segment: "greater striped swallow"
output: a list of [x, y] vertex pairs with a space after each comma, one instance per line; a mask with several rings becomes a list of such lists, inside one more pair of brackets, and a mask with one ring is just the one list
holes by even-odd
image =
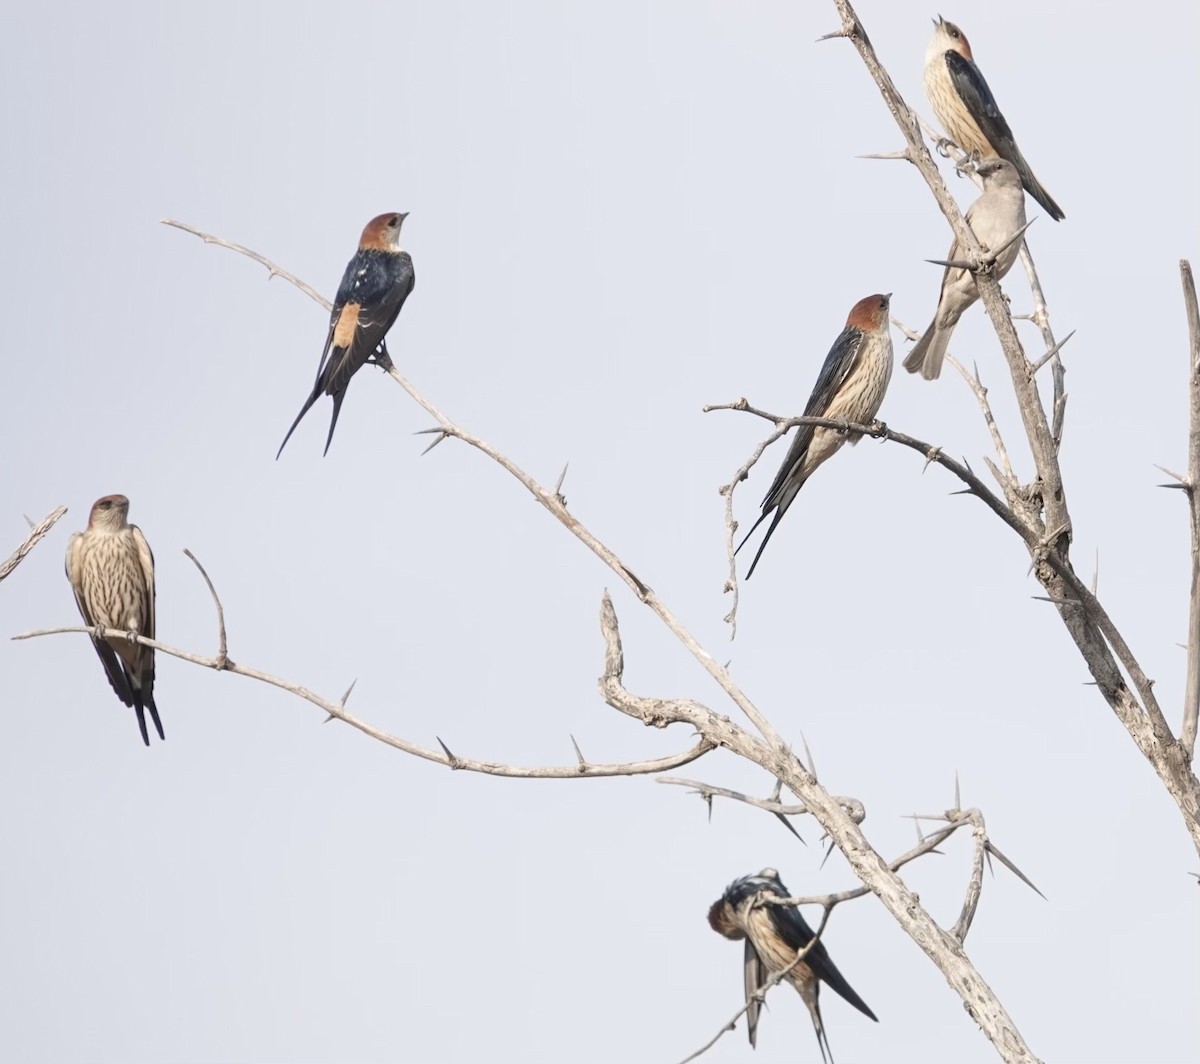
[[926, 53], [924, 76], [926, 93], [937, 117], [951, 140], [968, 153], [975, 153], [981, 158], [1000, 157], [1015, 165], [1025, 189], [1056, 221], [1064, 218], [1065, 214], [1040, 184], [1023, 156], [1007, 123], [986, 81], [974, 61], [970, 44], [958, 26], [939, 17], [934, 21], [935, 31]]
[[415, 275], [411, 256], [400, 248], [399, 237], [406, 212], [383, 214], [371, 220], [364, 228], [357, 252], [347, 265], [332, 308], [329, 329], [315, 384], [277, 452], [277, 459], [299, 422], [323, 393], [333, 397], [333, 411], [325, 448], [327, 453], [350, 379], [378, 349], [386, 357], [385, 337], [415, 284]]
[[749, 1042], [755, 1048], [760, 1005], [756, 995], [772, 977], [791, 966], [785, 978], [799, 993], [812, 1018], [823, 1061], [832, 1064], [832, 1055], [820, 1012], [819, 993], [821, 983], [826, 983], [840, 996], [869, 1018], [877, 1022], [877, 1017], [849, 985], [832, 961], [822, 941], [817, 940], [799, 962], [796, 957], [816, 936], [796, 907], [771, 904], [764, 897], [787, 898], [789, 894], [775, 869], [766, 867], [759, 874], [745, 876], [733, 882], [710, 908], [707, 918], [713, 930], [732, 940], [745, 939], [743, 972]]
[[[70, 535], [64, 566], [85, 626], [118, 629], [153, 639], [155, 635], [155, 591], [153, 555], [141, 530], [127, 521], [129, 501], [123, 494], [100, 497], [92, 506], [86, 531]], [[92, 635], [92, 641], [114, 691], [124, 704], [134, 708], [143, 742], [150, 746], [144, 710], [148, 708], [160, 739], [166, 738], [153, 695], [155, 669], [153, 649], [124, 638], [99, 639]]]
[[[1025, 202], [1019, 174], [1007, 159], [989, 158], [977, 164], [975, 171], [983, 180], [983, 192], [966, 212], [965, 219], [983, 248], [995, 256], [994, 275], [998, 281], [1009, 272], [1019, 256], [1023, 240], [1013, 237], [1026, 225]], [[939, 376], [952, 333], [961, 316], [980, 296], [972, 271], [952, 266], [945, 269], [935, 318], [904, 361], [904, 368], [911, 373], [920, 372], [924, 379], [933, 380]], [[946, 259], [954, 262], [962, 257], [957, 238], [952, 245]]]
[[[890, 293], [870, 295], [853, 305], [843, 330], [830, 349], [804, 411], [804, 416], [828, 417], [866, 425], [874, 419], [882, 403], [892, 372], [892, 343], [889, 326]], [[746, 576], [747, 580], [752, 574], [773, 532], [808, 478], [847, 441], [855, 445], [862, 434], [843, 433], [835, 429], [802, 425], [796, 428], [792, 444], [762, 504], [762, 513], [738, 547], [738, 552], [762, 522], [774, 512], [773, 518]]]

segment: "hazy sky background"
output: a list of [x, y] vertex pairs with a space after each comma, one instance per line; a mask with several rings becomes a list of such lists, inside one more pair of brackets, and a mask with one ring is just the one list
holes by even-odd
[[[0, 42], [8, 412], [1, 421], [0, 556], [58, 503], [71, 512], [0, 589], [0, 634], [78, 622], [61, 558], [97, 496], [122, 491], [157, 556], [159, 638], [203, 654], [217, 647], [213, 606], [183, 547], [202, 559], [224, 599], [232, 657], [336, 698], [357, 678], [350, 709], [394, 733], [469, 756], [534, 765], [571, 763], [570, 733], [596, 762], [659, 756], [690, 745], [687, 729], [645, 730], [600, 701], [599, 596], [612, 587], [635, 693], [695, 697], [735, 714], [680, 647], [605, 569], [495, 466], [452, 441], [419, 458], [429, 420], [389, 379], [366, 369], [353, 381], [329, 456], [321, 456], [331, 403], [317, 403], [277, 464], [274, 452], [313, 382], [327, 314], [255, 264], [158, 224], [169, 215], [256, 248], [331, 296], [366, 220], [401, 209], [418, 284], [389, 340], [393, 358], [432, 400], [550, 485], [567, 460], [570, 509], [648, 581], [792, 741], [807, 737], [825, 785], [866, 802], [868, 838], [889, 856], [914, 843], [910, 814], [949, 807], [956, 770], [998, 844], [1046, 893], [1044, 902], [1001, 869], [988, 882], [967, 949], [1036, 1052], [1048, 1061], [1189, 1061], [1197, 1055], [1197, 863], [1177, 810], [1103, 702], [1008, 530], [912, 452], [870, 441], [841, 453], [806, 486], [743, 593], [738, 641], [727, 643], [721, 485], [767, 431], [748, 416], [699, 410], [735, 398], [798, 414], [852, 303], [891, 290], [895, 316], [918, 329], [932, 316], [950, 232], [913, 167], [854, 156], [900, 148], [901, 135], [848, 42], [812, 43], [839, 25], [832, 3], [439, 3], [10, 4]], [[523, 783], [449, 772], [382, 747], [281, 691], [160, 657], [156, 693], [169, 740], [147, 751], [82, 635], [0, 643], [4, 739], [0, 746], [0, 1056], [6, 1061], [677, 1061], [707, 1040], [741, 1004], [740, 948], [711, 933], [704, 912], [732, 878], [772, 864], [798, 894], [856, 885], [840, 854], [824, 865], [811, 821], [803, 848], [761, 811], [701, 801], [648, 779]], [[1188, 542], [1185, 505], [1152, 464], [1186, 467], [1186, 330], [1176, 262], [1200, 258], [1196, 4], [1154, 10], [1015, 0], [942, 9], [962, 25], [1029, 161], [1068, 219], [1040, 218], [1029, 235], [1069, 367], [1064, 467], [1081, 572], [1100, 554], [1100, 591], [1178, 724], [1186, 638]], [[826, 933], [832, 956], [881, 1023], [825, 994], [824, 1014], [838, 1063], [992, 1061], [994, 1053], [934, 968], [871, 898], [838, 909]], [[952, 372], [932, 385], [897, 372], [881, 416], [982, 466], [989, 444], [975, 401]], [[859, 13], [900, 90], [929, 117], [920, 81], [934, 7], [864, 1]], [[1022, 474], [1029, 471], [995, 336], [977, 308], [958, 329], [951, 351], [979, 364]], [[939, 920], [954, 921], [970, 864], [966, 835], [904, 873]], [[769, 998], [756, 1063], [818, 1059], [803, 1004], [786, 987]], [[719, 753], [685, 774], [764, 795], [771, 781]], [[737, 495], [744, 529], [783, 455], [779, 443]], [[750, 1059], [742, 1024], [706, 1060]], [[1020, 270], [1004, 284], [1019, 312], [1030, 306]], [[950, 180], [965, 208], [973, 186]]]

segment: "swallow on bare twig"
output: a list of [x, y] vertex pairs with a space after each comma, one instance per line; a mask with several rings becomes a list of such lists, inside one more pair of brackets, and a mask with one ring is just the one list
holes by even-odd
[[986, 81], [974, 61], [969, 41], [958, 26], [939, 17], [935, 21], [935, 33], [927, 49], [924, 76], [926, 93], [938, 119], [948, 135], [960, 148], [981, 158], [1000, 157], [1014, 164], [1025, 190], [1056, 220], [1063, 220], [1064, 213], [1041, 185], [1024, 158], [1006, 121]]
[[[92, 506], [86, 531], [71, 534], [66, 553], [66, 574], [74, 592], [79, 610], [87, 627], [117, 629], [152, 639], [155, 635], [155, 592], [153, 555], [141, 530], [127, 521], [129, 501], [123, 494], [101, 497]], [[153, 694], [155, 670], [154, 650], [125, 637], [104, 639], [91, 637], [113, 690], [124, 704], [135, 709], [143, 742], [150, 745], [144, 712], [148, 708], [160, 739], [165, 737]]]
[[[879, 410], [892, 373], [892, 344], [889, 327], [890, 295], [875, 294], [862, 299], [851, 309], [845, 327], [828, 353], [803, 415], [834, 418], [861, 424], [872, 422]], [[762, 522], [772, 513], [775, 514], [747, 574], [749, 579], [777, 525], [810, 475], [846, 442], [857, 443], [861, 435], [827, 428], [802, 425], [796, 428], [790, 448], [762, 504], [762, 513], [738, 547], [738, 552]]]
[[802, 960], [796, 961], [797, 955], [814, 940], [815, 935], [796, 907], [771, 904], [766, 897], [787, 898], [788, 892], [775, 869], [766, 868], [756, 875], [748, 875], [733, 882], [710, 908], [707, 918], [713, 930], [732, 940], [744, 939], [744, 984], [750, 1045], [755, 1048], [760, 1002], [757, 996], [772, 977], [787, 969], [785, 979], [797, 990], [812, 1018], [823, 1061], [832, 1064], [832, 1057], [819, 1006], [819, 986], [824, 983], [866, 1016], [877, 1022], [877, 1017], [850, 986], [833, 963], [823, 943], [816, 940]]
[[302, 418], [323, 393], [333, 398], [333, 410], [324, 453], [327, 453], [350, 379], [378, 349], [386, 357], [385, 337], [415, 284], [415, 275], [411, 256], [400, 248], [400, 231], [407, 213], [387, 213], [372, 219], [363, 230], [358, 250], [347, 266], [332, 308], [329, 329], [315, 384], [279, 449], [277, 459]]
[[[999, 280], [1009, 272], [1019, 256], [1023, 240], [1016, 235], [1026, 225], [1025, 202], [1019, 174], [1010, 162], [993, 157], [978, 164], [976, 170], [983, 182], [983, 192], [966, 212], [965, 219], [983, 248], [995, 256], [994, 275]], [[931, 324], [904, 361], [904, 368], [911, 373], [919, 372], [924, 379], [933, 380], [939, 376], [952, 333], [961, 316], [979, 297], [978, 287], [971, 270], [950, 266], [944, 272], [936, 315]], [[948, 261], [961, 260], [962, 252], [956, 239], [947, 256]]]

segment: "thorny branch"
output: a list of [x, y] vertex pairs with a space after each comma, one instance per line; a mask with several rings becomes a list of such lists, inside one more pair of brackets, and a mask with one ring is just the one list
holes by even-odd
[[[666, 776], [657, 778], [656, 783], [690, 788], [695, 793], [711, 808], [711, 800], [715, 797], [722, 797], [737, 801], [782, 817], [805, 815], [810, 811], [803, 804], [793, 805], [784, 804], [777, 800], [756, 798], [737, 791], [693, 780]], [[847, 796], [833, 796], [854, 822], [860, 824], [866, 819], [866, 811], [864, 805], [858, 799]]]
[[[622, 686], [623, 658], [615, 612], [607, 592], [602, 600], [601, 627], [605, 642], [605, 668], [599, 685], [607, 703], [617, 710], [661, 727], [673, 721], [689, 722], [707, 742], [724, 747], [765, 769], [798, 797], [845, 856], [855, 874], [876, 895], [909, 937], [929, 956], [970, 1011], [999, 1045], [1007, 1062], [1026, 1062], [1034, 1059], [992, 989], [973, 966], [959, 942], [942, 930], [913, 894], [870, 845], [858, 826], [818, 783], [729, 674], [700, 646], [649, 587], [570, 513], [552, 490], [545, 488], [495, 448], [458, 426], [438, 410], [389, 364], [385, 369], [437, 423], [437, 439], [457, 438], [482, 453], [519, 481], [531, 495], [620, 578], [684, 645], [758, 731], [760, 739], [709, 708], [689, 700], [646, 699], [633, 695]], [[966, 467], [959, 467], [999, 509], [1001, 515], [1008, 510]], [[454, 758], [424, 750], [420, 756], [454, 766]], [[890, 437], [921, 451], [929, 446], [894, 433]], [[337, 707], [306, 692], [303, 696], [329, 710]], [[198, 659], [197, 663], [215, 668], [215, 659]], [[354, 721], [362, 731], [372, 735], [377, 731]], [[861, 427], [873, 434], [887, 426]], [[333, 715], [351, 723], [343, 709]], [[275, 275], [286, 276], [285, 272], [267, 263]], [[562, 775], [578, 775], [578, 768], [573, 767]], [[235, 250], [244, 250], [227, 242], [219, 242]], [[839, 422], [829, 422], [831, 428], [845, 427]], [[398, 740], [389, 744], [405, 749]]]
[[1183, 259], [1180, 266], [1189, 337], [1189, 424], [1187, 493], [1190, 514], [1191, 580], [1184, 710], [1180, 743], [1186, 763], [1190, 765], [1193, 761], [1200, 713], [1200, 315], [1195, 284], [1190, 263]]
[[53, 526], [67, 511], [66, 506], [59, 506], [39, 522], [31, 527], [29, 534], [26, 538], [11, 555], [0, 564], [0, 581], [3, 581], [50, 530]]
[[1001, 499], [964, 463], [952, 459], [936, 446], [895, 430], [878, 421], [868, 425], [821, 417], [805, 417], [783, 418], [752, 406], [743, 397], [731, 403], [706, 405], [702, 409], [705, 413], [725, 410], [745, 412], [775, 423], [777, 435], [773, 435], [760, 447], [745, 468], [747, 475], [767, 445], [793, 426], [806, 425], [836, 429], [896, 443], [922, 454], [928, 463], [940, 465], [950, 471], [964, 483], [969, 494], [975, 495], [1023, 539], [1032, 550], [1038, 542], [1035, 530], [1028, 528], [1006, 503]]
[[[1018, 507], [1038, 532], [1029, 546], [1035, 575], [1049, 595], [1102, 695], [1179, 807], [1196, 850], [1200, 853], [1200, 783], [1191, 769], [1191, 752], [1176, 740], [1160, 708], [1150, 680], [1098, 599], [1076, 575], [1069, 559], [1071, 525], [1058, 457], [1066, 397], [1062, 387], [1061, 363], [1055, 350], [1053, 428], [1040, 399], [1032, 364], [1026, 358], [1000, 287], [991, 271], [981, 270], [975, 274], [980, 298], [1000, 342], [1037, 473], [1027, 506]], [[843, 27], [833, 35], [850, 40], [877, 86], [907, 143], [904, 155], [918, 168], [957, 238], [961, 256], [973, 262], [984, 262], [982, 251], [945, 184], [921, 136], [919, 122], [884, 69], [849, 0], [833, 0]], [[1035, 298], [1034, 318], [1049, 351], [1055, 349], [1043, 298], [1030, 258], [1027, 263]], [[985, 1029], [995, 1042], [995, 1032], [984, 1022]]]
[[[643, 604], [651, 609], [717, 683], [721, 686], [768, 743], [782, 745], [782, 741], [767, 719], [733, 681], [727, 670], [708, 653], [648, 586], [613, 552], [592, 533], [567, 509], [554, 489], [546, 488], [493, 446], [454, 423], [415, 388], [389, 361], [382, 363], [385, 370], [437, 423], [434, 443], [450, 438], [458, 439], [485, 455], [516, 479], [546, 509], [620, 578]], [[178, 222], [165, 222], [197, 236], [207, 242], [248, 255], [265, 266], [271, 274], [292, 281], [325, 308], [330, 310], [331, 304], [307, 285], [256, 252]]]
[[[938, 852], [937, 847], [960, 828], [969, 825], [973, 828], [974, 849], [971, 875], [968, 882], [961, 914], [950, 932], [960, 943], [964, 941], [977, 908], [982, 889], [982, 875], [985, 859], [994, 856], [1028, 886], [1044, 898], [1033, 882], [1003, 854], [989, 838], [981, 811], [974, 808], [964, 810], [959, 807], [956, 793], [955, 807], [939, 814], [915, 815], [914, 820], [938, 821], [947, 825], [921, 841], [918, 845], [892, 862], [888, 867], [893, 871], [927, 853]], [[804, 805], [783, 805], [777, 801], [754, 798], [743, 793], [688, 779], [660, 776], [656, 783], [689, 787], [711, 806], [712, 797], [724, 797], [782, 816], [805, 815], [808, 811]], [[865, 886], [837, 893], [813, 896], [783, 898], [774, 903], [791, 906], [820, 905], [828, 910], [840, 903], [862, 897], [869, 892]], [[862, 806], [856, 799], [838, 799], [852, 816], [857, 811], [862, 812]]]
[[[443, 743], [440, 751], [427, 748], [395, 736], [349, 713], [345, 707], [345, 695], [341, 701], [330, 700], [292, 682], [219, 656], [209, 657], [192, 653], [156, 640], [134, 635], [135, 641], [159, 652], [202, 667], [246, 677], [286, 691], [322, 709], [332, 718], [343, 722], [381, 743], [414, 756], [452, 769], [511, 778], [538, 779], [563, 779], [654, 774], [688, 764], [714, 749], [714, 744], [702, 738], [686, 751], [663, 758], [615, 764], [599, 764], [582, 761], [574, 765], [539, 767], [525, 767], [461, 757], [450, 752]], [[131, 634], [119, 629], [76, 627], [59, 627], [25, 632], [11, 638], [18, 640], [61, 634], [81, 633], [102, 638], [131, 639]]]

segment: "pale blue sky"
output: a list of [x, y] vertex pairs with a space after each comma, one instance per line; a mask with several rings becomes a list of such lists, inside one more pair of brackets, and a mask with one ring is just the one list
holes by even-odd
[[[613, 588], [634, 692], [698, 697], [732, 714], [690, 659], [607, 572], [493, 465], [452, 442], [419, 459], [428, 420], [394, 384], [370, 369], [353, 381], [329, 456], [321, 459], [330, 403], [317, 403], [276, 464], [277, 446], [310, 387], [326, 331], [324, 311], [250, 262], [157, 224], [170, 215], [256, 248], [331, 295], [367, 219], [401, 209], [418, 282], [388, 343], [399, 366], [436, 403], [550, 484], [568, 459], [570, 508], [660, 593], [790, 739], [810, 742], [825, 785], [866, 802], [868, 836], [887, 855], [912, 845], [911, 813], [949, 806], [956, 772], [1001, 846], [1048, 895], [1044, 902], [1002, 871], [989, 881], [967, 949], [1038, 1054], [1056, 1062], [1196, 1059], [1197, 863], [1176, 810], [1097, 694], [1011, 532], [912, 453], [870, 441], [838, 455], [802, 492], [743, 593], [738, 641], [727, 644], [721, 485], [765, 432], [753, 419], [699, 409], [743, 395], [769, 409], [798, 414], [851, 304], [871, 291], [894, 291], [893, 313], [916, 329], [931, 317], [950, 233], [913, 167], [854, 156], [899, 148], [901, 136], [849, 43], [812, 43], [839, 23], [828, 3], [442, 3], [13, 5], [0, 42], [2, 285], [8, 297], [8, 413], [0, 423], [0, 556], [57, 503], [71, 512], [0, 589], [0, 635], [76, 621], [62, 553], [96, 496], [122, 491], [157, 556], [159, 637], [201, 653], [217, 644], [210, 598], [182, 549], [198, 554], [224, 597], [232, 657], [336, 697], [357, 677], [351, 708], [384, 729], [469, 756], [531, 764], [570, 763], [570, 733], [595, 761], [657, 756], [689, 745], [686, 729], [650, 732], [600, 701], [599, 595]], [[387, 750], [279, 691], [161, 658], [156, 689], [168, 740], [146, 751], [83, 636], [0, 643], [5, 742], [0, 743], [0, 1058], [4, 1061], [677, 1061], [709, 1038], [741, 1002], [740, 949], [707, 929], [705, 910], [732, 878], [773, 864], [797, 893], [853, 886], [845, 861], [796, 844], [769, 815], [726, 803], [715, 808], [651, 781], [515, 782], [452, 773]], [[1030, 230], [1057, 333], [1079, 330], [1066, 352], [1070, 398], [1063, 462], [1082, 572], [1100, 550], [1100, 592], [1178, 722], [1188, 579], [1186, 508], [1152, 464], [1185, 465], [1186, 337], [1176, 261], [1200, 255], [1196, 6], [1174, 2], [1148, 18], [1077, 1], [953, 8], [1032, 166], [1068, 216]], [[826, 941], [843, 973], [881, 1019], [876, 1026], [828, 993], [824, 1013], [837, 1061], [958, 1062], [996, 1059], [943, 980], [874, 900], [836, 911]], [[931, 385], [898, 372], [880, 416], [981, 466], [989, 442], [972, 397], [952, 374]], [[859, 12], [901, 91], [928, 116], [920, 78], [933, 7], [865, 2]], [[755, 1064], [818, 1059], [800, 999], [784, 988], [770, 996]], [[958, 329], [951, 351], [979, 365], [1015, 453], [1017, 424], [995, 338], [977, 308]], [[938, 918], [956, 917], [969, 862], [965, 837], [906, 875]], [[763, 775], [718, 753], [687, 774], [765, 795]], [[738, 494], [745, 529], [784, 451], [778, 444]], [[741, 1026], [705, 1058], [714, 1064], [751, 1058]], [[1019, 311], [1030, 303], [1017, 270], [1005, 285]]]

